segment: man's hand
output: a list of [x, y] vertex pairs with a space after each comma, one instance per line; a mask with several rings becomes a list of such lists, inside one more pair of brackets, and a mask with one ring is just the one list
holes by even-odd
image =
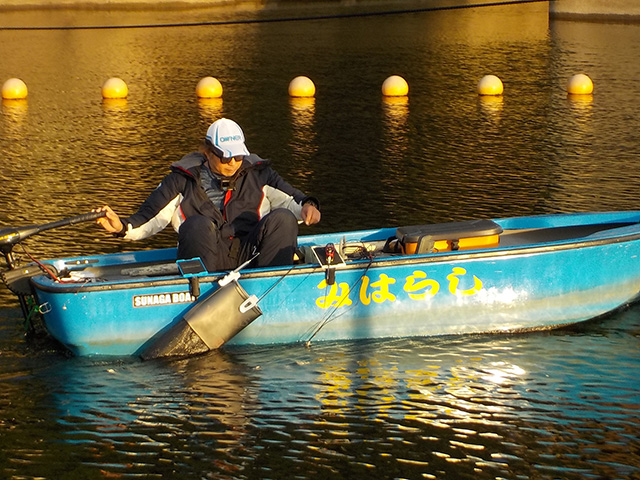
[[310, 225], [315, 224], [319, 222], [321, 218], [321, 214], [319, 210], [311, 203], [305, 203], [302, 208], [301, 215], [302, 220], [306, 225]]
[[122, 231], [123, 225], [118, 215], [108, 206], [104, 206], [91, 211], [98, 212], [102, 211], [106, 212], [106, 216], [97, 219], [96, 223], [104, 228], [107, 232], [114, 233], [118, 233]]

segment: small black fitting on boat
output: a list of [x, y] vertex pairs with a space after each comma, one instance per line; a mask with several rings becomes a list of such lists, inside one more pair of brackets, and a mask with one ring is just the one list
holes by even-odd
[[159, 332], [143, 345], [137, 354], [144, 360], [162, 357], [179, 357], [200, 354], [218, 348], [226, 343], [254, 320], [263, 314], [257, 304], [258, 299], [254, 296], [249, 296], [234, 278], [227, 283], [220, 281], [221, 287], [199, 301], [180, 319]]
[[335, 271], [337, 267], [344, 266], [345, 264], [341, 254], [335, 247], [334, 243], [328, 243], [325, 247], [317, 246], [310, 247], [317, 261], [325, 270], [325, 281], [328, 286], [335, 284]]
[[199, 278], [194, 276], [189, 278], [190, 292], [190, 294], [192, 297], [197, 299], [200, 295], [200, 285]]

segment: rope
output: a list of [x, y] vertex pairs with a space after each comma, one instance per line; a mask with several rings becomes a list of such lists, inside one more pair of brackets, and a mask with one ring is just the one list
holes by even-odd
[[54, 272], [50, 269], [44, 264], [38, 260], [27, 250], [25, 246], [21, 243], [20, 245], [27, 256], [35, 263], [36, 263], [41, 270], [52, 278], [55, 282], [61, 283], [61, 281]]
[[[36, 259], [26, 248], [21, 242], [20, 245], [25, 253], [33, 262], [37, 264], [40, 269], [47, 275], [57, 283], [79, 283], [78, 280], [69, 279], [65, 279], [58, 277], [56, 273], [52, 270], [45, 264]], [[85, 278], [84, 283], [89, 282]]]
[[334, 307], [319, 324], [317, 328], [313, 331], [309, 338], [304, 342], [307, 347], [311, 345], [311, 340], [316, 336], [325, 325], [334, 320], [338, 318], [350, 310], [355, 307], [355, 303], [349, 308], [345, 310], [341, 311], [340, 315], [333, 317], [333, 315], [337, 312], [339, 307], [341, 307], [343, 301], [362, 280], [367, 273], [373, 262], [373, 256], [369, 254], [369, 262], [362, 274], [354, 283], [353, 285], [349, 286], [348, 295], [345, 297], [336, 305]]
[[325, 20], [400, 15], [444, 11], [515, 5], [534, 3], [547, 3], [555, 0], [512, 0], [508, 1], [500, 1], [475, 4], [456, 5], [410, 9], [392, 10], [373, 12], [347, 13], [327, 15], [284, 17], [265, 19], [223, 20], [217, 21], [188, 22], [172, 23], [148, 24], [114, 25], [54, 26], [0, 26], [0, 30], [27, 31], [80, 30], [136, 29], [189, 27], [202, 26], [219, 26], [276, 23]]
[[24, 325], [25, 332], [31, 332], [35, 330], [35, 325], [33, 321], [40, 312], [40, 306], [36, 304], [33, 297], [29, 296], [27, 300], [27, 304], [28, 312], [25, 316]]
[[294, 269], [295, 266], [293, 266], [283, 275], [270, 287], [260, 296], [257, 302], [258, 303], [269, 293]]

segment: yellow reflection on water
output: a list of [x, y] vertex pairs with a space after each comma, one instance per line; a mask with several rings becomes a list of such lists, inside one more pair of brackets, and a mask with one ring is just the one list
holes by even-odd
[[128, 112], [128, 102], [126, 98], [115, 98], [113, 99], [103, 99], [102, 103], [103, 111], [106, 113], [117, 113]]
[[[482, 399], [493, 398], [494, 393], [499, 393], [500, 398], [517, 399], [519, 395], [517, 387], [528, 372], [519, 365], [504, 361], [498, 361], [477, 357], [456, 360], [453, 364], [441, 365], [437, 361], [424, 363], [419, 359], [404, 360], [396, 355], [389, 357], [373, 355], [361, 355], [355, 363], [352, 359], [324, 361], [316, 384], [319, 388], [316, 398], [323, 407], [330, 407], [334, 414], [348, 415], [354, 408], [368, 414], [383, 417], [390, 415], [423, 423], [442, 422], [437, 419], [447, 418], [479, 421], [483, 411], [491, 414], [508, 409], [509, 405], [496, 401], [485, 405]], [[442, 427], [451, 428], [456, 425], [443, 423]], [[469, 430], [468, 435], [476, 433]]]
[[102, 125], [103, 133], [108, 142], [98, 146], [97, 150], [104, 151], [106, 155], [112, 150], [112, 146], [128, 138], [132, 133], [139, 129], [138, 122], [129, 114], [131, 113], [127, 99], [103, 99], [102, 106], [103, 113], [102, 117], [103, 123]]
[[315, 396], [321, 404], [325, 406], [336, 407], [348, 407], [352, 381], [349, 377], [348, 373], [340, 366], [334, 365], [328, 365], [326, 369], [321, 373], [320, 384], [322, 387], [322, 391]]
[[479, 102], [480, 108], [485, 117], [495, 124], [499, 124], [502, 114], [504, 101], [502, 96], [479, 96]]
[[222, 98], [198, 98], [198, 109], [200, 115], [206, 122], [211, 123], [224, 116], [223, 113], [223, 102]]
[[591, 115], [593, 106], [593, 94], [583, 95], [568, 94], [567, 97], [572, 112], [578, 115]]
[[397, 400], [398, 380], [397, 372], [398, 368], [394, 365], [390, 366], [382, 364], [376, 357], [369, 359], [360, 359], [358, 362], [359, 367], [356, 372], [359, 385], [355, 391], [357, 393], [358, 403], [355, 407], [363, 409], [375, 406], [379, 414], [383, 414], [393, 407]]
[[292, 122], [296, 128], [305, 127], [305, 128], [312, 127], [314, 122], [315, 108], [315, 98], [311, 97], [291, 97], [290, 101]]
[[[401, 97], [383, 97], [382, 104], [383, 116], [382, 145], [383, 161], [379, 164], [382, 172], [381, 181], [383, 185], [382, 191], [394, 191], [397, 185], [408, 186], [407, 178], [408, 174], [406, 167], [410, 154], [409, 149], [410, 143], [409, 120], [409, 101], [407, 96]], [[389, 199], [386, 206], [392, 210], [396, 209], [396, 199]]]
[[317, 131], [315, 121], [315, 98], [311, 97], [291, 97], [289, 101], [292, 132], [292, 136], [290, 144], [295, 162], [295, 171], [296, 175], [302, 178], [307, 178], [312, 176], [314, 172], [312, 161], [318, 150], [317, 135]]
[[2, 99], [2, 116], [8, 120], [4, 122], [6, 129], [6, 137], [9, 139], [17, 139], [22, 137], [23, 130], [28, 110], [28, 104], [26, 99], [13, 100], [7, 99]]
[[[593, 155], [597, 147], [594, 141], [598, 133], [598, 124], [595, 120], [593, 108], [593, 95], [572, 95], [568, 94], [566, 98], [566, 106], [565, 115], [558, 123], [556, 129], [561, 139], [560, 143], [565, 152], [562, 158], [561, 168], [554, 170], [557, 181], [562, 187], [551, 191], [553, 201], [557, 204], [570, 205], [575, 203], [577, 209], [588, 209], [593, 205], [594, 197], [618, 190], [620, 185], [619, 172], [619, 159], [607, 154]], [[597, 194], [594, 185], [598, 185]]]
[[[408, 125], [409, 113], [409, 101], [407, 96], [402, 97], [383, 97], [384, 127], [383, 139], [387, 158], [401, 158], [401, 152], [407, 152], [409, 141], [409, 129]], [[401, 165], [398, 169], [402, 170]]]
[[304, 149], [299, 149], [304, 145], [308, 145], [312, 143], [310, 141], [315, 139], [316, 134], [315, 129], [315, 98], [309, 97], [292, 97], [290, 100], [290, 107], [291, 121], [294, 134], [296, 138], [305, 140], [305, 142], [295, 142], [297, 152], [302, 155], [312, 153], [311, 151]]
[[383, 108], [385, 115], [385, 119], [389, 126], [400, 125], [405, 126], [408, 119], [409, 109], [409, 100], [407, 96], [401, 96], [393, 97], [385, 96], [383, 99]]

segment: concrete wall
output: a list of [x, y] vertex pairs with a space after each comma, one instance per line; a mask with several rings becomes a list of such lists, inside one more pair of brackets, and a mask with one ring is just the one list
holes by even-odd
[[640, 21], [640, 1], [636, 0], [552, 0], [550, 3], [550, 16], [553, 18], [579, 19], [599, 21]]
[[[108, 9], [140, 8], [159, 9], [165, 9], [227, 5], [246, 3], [246, 0], [157, 0], [42, 0], [0, 0], [0, 10], [19, 10], [42, 9], [77, 8]], [[257, 3], [254, 0], [250, 3]]]
[[[0, 10], [14, 10], [42, 8], [92, 8], [97, 9], [138, 8], [161, 9], [230, 5], [246, 3], [268, 3], [268, 0], [114, 0], [0, 0]], [[549, 0], [549, 10], [551, 18], [585, 19], [590, 20], [607, 20], [640, 21], [640, 0]], [[323, 0], [328, 1], [344, 2], [346, 0]]]

